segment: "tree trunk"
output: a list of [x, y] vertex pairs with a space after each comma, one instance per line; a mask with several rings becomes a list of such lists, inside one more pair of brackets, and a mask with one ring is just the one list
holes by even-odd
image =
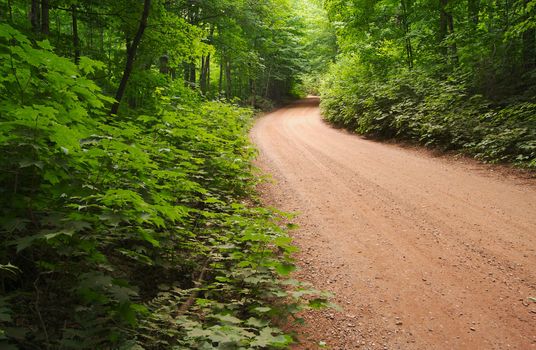
[[440, 20], [439, 35], [440, 49], [444, 57], [448, 57], [448, 50], [444, 42], [446, 39], [448, 31], [448, 23], [447, 14], [445, 8], [448, 4], [448, 0], [440, 0]]
[[221, 98], [222, 93], [223, 83], [224, 59], [225, 58], [221, 57], [220, 60], [219, 80], [218, 87], [218, 98]]
[[189, 69], [189, 81], [193, 89], [194, 87], [195, 89], [196, 81], [196, 65], [195, 63], [191, 63], [188, 65]]
[[100, 28], [100, 52], [104, 57], [105, 55], [105, 45], [104, 40], [105, 42], [104, 35], [104, 26], [101, 25]]
[[144, 6], [142, 14], [140, 20], [138, 29], [136, 34], [133, 40], [127, 53], [127, 59], [125, 67], [121, 81], [115, 97], [116, 101], [112, 107], [110, 112], [112, 115], [116, 115], [118, 111], [120, 103], [123, 97], [129, 79], [132, 71], [136, 55], [137, 49], [141, 41], [144, 32], [147, 26], [147, 21], [149, 14], [150, 10], [151, 0], [144, 0]]
[[207, 94], [210, 94], [210, 90], [211, 74], [211, 66], [210, 62], [211, 56], [210, 53], [207, 60], [206, 71], [206, 84]]
[[204, 94], [205, 86], [205, 57], [203, 54], [201, 57], [201, 63], [200, 80], [200, 87], [202, 94]]
[[226, 96], [227, 100], [230, 100], [232, 96], [232, 89], [231, 70], [231, 63], [229, 58], [228, 60], [227, 58], [225, 67], [226, 85]]
[[8, 16], [9, 22], [9, 23], [13, 23], [13, 13], [12, 4], [12, 0], [8, 0], [7, 2], [7, 6], [9, 17]]
[[[211, 71], [211, 53], [209, 52], [206, 57], [204, 65], [204, 72], [202, 72], [204, 80], [204, 89], [203, 93], [206, 94], [210, 94]], [[214, 33], [216, 29], [215, 25], [210, 25], [208, 40], [208, 44], [213, 44]]]
[[50, 27], [49, 8], [49, 0], [42, 0], [41, 3], [41, 30], [42, 34], [49, 35], [50, 31]]
[[448, 0], [440, 0], [440, 24], [439, 35], [441, 51], [447, 62], [449, 61], [455, 65], [458, 63], [457, 48], [455, 42], [447, 45], [445, 41], [448, 35], [454, 34], [454, 22], [453, 17], [451, 13], [447, 12]]
[[166, 55], [164, 55], [159, 58], [159, 72], [163, 74], [168, 75], [169, 73], [169, 57]]
[[272, 67], [270, 66], [268, 70], [266, 81], [265, 94], [264, 94], [266, 99], [270, 98], [269, 97], [269, 90], [270, 86], [271, 72]]
[[189, 64], [187, 63], [183, 63], [183, 74], [184, 84], [185, 86], [189, 86]]
[[413, 50], [411, 40], [409, 36], [410, 29], [410, 25], [409, 21], [408, 16], [409, 9], [407, 8], [411, 5], [408, 4], [409, 0], [401, 0], [402, 9], [403, 13], [402, 19], [402, 23], [405, 35], [405, 41], [407, 61], [409, 69], [413, 69]]
[[[522, 38], [523, 48], [522, 52], [523, 56], [523, 67], [525, 71], [530, 71], [536, 68], [536, 30], [533, 28], [529, 28], [522, 33]], [[536, 11], [533, 7], [529, 12], [527, 8], [531, 0], [525, 0], [525, 13], [524, 20], [528, 21], [530, 20], [534, 20], [534, 15]]]
[[477, 26], [479, 22], [480, 1], [481, 0], [468, 0], [468, 20], [470, 27], [474, 30]]
[[80, 51], [80, 42], [78, 32], [78, 25], [77, 21], [78, 17], [77, 12], [77, 6], [73, 4], [71, 7], [72, 21], [72, 30], [73, 40], [74, 56], [74, 60], [77, 65], [79, 64], [81, 52]]
[[[450, 51], [450, 57], [452, 62], [454, 66], [458, 66], [458, 61], [457, 46], [455, 42], [453, 41], [450, 45], [449, 47]], [[450, 35], [454, 34], [454, 22], [452, 14], [448, 13], [448, 17], [447, 15], [448, 21], [449, 33]]]
[[206, 94], [210, 82], [209, 78], [210, 70], [210, 60], [211, 56], [210, 53], [206, 55], [208, 56], [202, 56], [201, 61], [200, 85], [200, 86], [202, 94]]
[[61, 23], [60, 16], [57, 12], [56, 15], [55, 19], [56, 29], [56, 46], [58, 46], [61, 40]]
[[525, 31], [522, 36], [523, 40], [523, 63], [525, 71], [530, 71], [536, 68], [536, 50], [535, 35], [535, 31], [532, 27], [531, 29]]
[[39, 31], [40, 27], [40, 17], [39, 0], [32, 0], [31, 4], [30, 15], [30, 19], [32, 30], [37, 33]]
[[256, 103], [256, 84], [255, 80], [251, 77], [250, 76], [249, 83], [249, 87], [251, 98], [251, 106], [254, 107], [255, 107]]

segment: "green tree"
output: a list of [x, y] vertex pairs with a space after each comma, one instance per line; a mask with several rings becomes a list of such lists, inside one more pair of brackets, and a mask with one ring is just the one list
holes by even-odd
[[469, 0], [458, 2], [443, 0], [435, 2], [416, 0], [412, 1], [376, 0], [355, 1], [325, 0], [324, 5], [336, 30], [341, 53], [337, 62], [331, 69], [324, 81], [322, 92], [324, 112], [328, 119], [347, 126], [359, 132], [382, 137], [397, 137], [449, 149], [457, 149], [489, 161], [509, 161], [532, 167], [535, 163], [535, 144], [536, 122], [533, 117], [536, 92], [534, 64], [535, 27], [534, 4], [521, 0], [510, 2]]

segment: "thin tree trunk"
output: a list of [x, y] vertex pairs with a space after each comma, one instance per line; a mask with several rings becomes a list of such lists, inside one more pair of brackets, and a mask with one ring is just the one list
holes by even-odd
[[60, 42], [61, 38], [61, 23], [60, 16], [57, 12], [56, 14], [55, 20], [56, 28], [56, 46], [58, 46]]
[[409, 10], [408, 9], [409, 5], [408, 4], [409, 0], [401, 0], [401, 2], [403, 13], [403, 17], [402, 22], [404, 30], [405, 36], [405, 41], [407, 60], [408, 65], [409, 69], [413, 69], [413, 51], [412, 46], [411, 39], [409, 36], [410, 28], [410, 24], [408, 18], [408, 14]]
[[[458, 61], [457, 46], [455, 42], [453, 41], [450, 45], [450, 56], [453, 64], [456, 66], [458, 65]], [[448, 13], [448, 20], [449, 34], [452, 35], [454, 34], [454, 22], [452, 14]]]
[[481, 0], [468, 0], [468, 21], [470, 25], [470, 27], [474, 30], [477, 26], [479, 22], [480, 1]]
[[120, 103], [123, 97], [130, 75], [132, 71], [136, 55], [137, 49], [142, 38], [144, 32], [147, 26], [147, 21], [149, 14], [150, 10], [151, 0], [144, 0], [144, 6], [139, 25], [137, 32], [130, 46], [130, 48], [127, 52], [127, 60], [121, 81], [115, 97], [116, 101], [112, 107], [111, 112], [112, 115], [116, 115], [118, 111]]
[[[523, 59], [523, 66], [525, 71], [530, 71], [536, 68], [536, 31], [533, 27], [524, 31], [522, 34], [523, 50], [522, 49]], [[532, 9], [532, 13], [527, 10], [527, 7], [530, 1], [531, 0], [525, 0], [525, 12], [526, 10], [525, 19], [530, 20], [534, 15], [534, 8]]]
[[229, 58], [228, 60], [227, 58], [225, 67], [226, 85], [226, 96], [227, 100], [230, 100], [232, 96], [232, 89], [231, 70], [231, 63]]
[[447, 62], [451, 61], [455, 66], [458, 62], [457, 47], [455, 43], [453, 43], [446, 45], [445, 41], [448, 35], [454, 34], [454, 22], [453, 17], [451, 13], [447, 12], [446, 8], [448, 5], [448, 0], [440, 0], [440, 25], [439, 36], [441, 48], [441, 51]]
[[255, 81], [251, 76], [249, 79], [249, 91], [251, 98], [251, 106], [254, 107], [256, 103], [256, 100]]
[[192, 87], [194, 88], [196, 84], [196, 65], [195, 63], [191, 63], [188, 65], [189, 69], [189, 80], [191, 84]]
[[49, 35], [50, 31], [50, 27], [49, 8], [49, 0], [42, 0], [41, 3], [41, 30], [42, 34]]
[[164, 55], [159, 58], [159, 72], [162, 74], [168, 75], [169, 73], [169, 57], [166, 55]]
[[504, 20], [505, 24], [504, 26], [504, 30], [506, 33], [509, 29], [510, 25], [510, 5], [509, 0], [505, 0], [504, 7]]
[[206, 84], [207, 94], [210, 94], [210, 90], [211, 74], [211, 55], [209, 54], [208, 56], [206, 70], [206, 79], [207, 83]]
[[12, 4], [12, 0], [8, 0], [7, 3], [8, 10], [9, 16], [9, 22], [12, 23], [13, 23], [13, 13]]
[[30, 19], [32, 30], [37, 33], [39, 30], [40, 26], [40, 22], [39, 18], [40, 16], [39, 11], [40, 13], [39, 4], [39, 0], [32, 0], [31, 4], [30, 15]]
[[266, 82], [265, 94], [265, 98], [268, 99], [269, 95], [269, 91], [271, 75], [271, 71], [272, 67], [270, 66], [268, 70]]
[[72, 30], [73, 40], [74, 56], [74, 60], [77, 65], [79, 64], [81, 52], [80, 51], [80, 42], [78, 32], [78, 24], [77, 20], [78, 18], [77, 11], [77, 7], [74, 3], [71, 7], [72, 21]]
[[532, 28], [524, 32], [522, 36], [523, 40], [523, 63], [525, 71], [530, 71], [536, 68], [536, 55], [535, 34], [535, 30]]
[[185, 85], [185, 86], [189, 86], [189, 64], [187, 63], [183, 63], [183, 77]]
[[205, 57], [203, 54], [201, 57], [201, 62], [200, 81], [200, 87], [202, 94], [204, 94], [205, 86]]
[[[204, 66], [204, 72], [203, 76], [204, 80], [204, 89], [203, 93], [208, 95], [209, 93], [210, 95], [211, 69], [211, 55], [210, 51], [207, 55], [206, 60]], [[210, 45], [211, 44], [213, 43], [214, 32], [216, 29], [215, 25], [211, 25], [209, 31], [208, 41]]]
[[448, 30], [448, 23], [447, 14], [445, 9], [448, 3], [448, 0], [440, 0], [440, 20], [439, 35], [440, 49], [444, 57], [448, 57], [448, 50], [446, 45], [445, 47], [445, 41], [447, 36]]
[[223, 74], [224, 68], [223, 70], [224, 62], [224, 57], [220, 58], [220, 67], [219, 76], [218, 93], [218, 97], [221, 98], [223, 85]]
[[104, 39], [104, 26], [101, 25], [100, 28], [100, 53], [104, 56], [105, 56]]
[[[89, 21], [89, 32], [88, 39], [90, 39], [86, 41], [87, 45], [87, 51], [89, 52], [93, 52], [93, 47], [94, 47], [93, 43], [94, 35], [94, 30], [95, 24], [91, 18]], [[89, 9], [90, 11], [92, 10], [91, 5], [91, 1]]]
[[206, 55], [208, 56], [202, 56], [201, 61], [200, 85], [201, 91], [204, 95], [207, 92], [209, 83], [210, 83], [209, 79], [210, 69], [210, 60], [211, 56], [210, 53]]

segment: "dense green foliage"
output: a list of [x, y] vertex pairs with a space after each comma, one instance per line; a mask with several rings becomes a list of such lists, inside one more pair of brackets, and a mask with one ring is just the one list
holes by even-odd
[[289, 0], [238, 1], [234, 0], [201, 1], [185, 0], [147, 0], [102, 1], [42, 0], [8, 1], [3, 0], [0, 4], [0, 21], [6, 22], [26, 33], [32, 39], [48, 39], [58, 54], [78, 60], [80, 56], [87, 56], [105, 63], [106, 69], [94, 78], [107, 93], [116, 93], [128, 56], [127, 50], [133, 45], [140, 23], [140, 17], [145, 3], [150, 4], [147, 22], [135, 56], [134, 68], [130, 77], [122, 107], [146, 108], [155, 102], [154, 88], [165, 83], [161, 74], [184, 80], [190, 86], [197, 89], [205, 96], [212, 98], [240, 99], [244, 103], [251, 103], [284, 97], [291, 91], [301, 70], [300, 35], [303, 25], [301, 17], [297, 15]]
[[530, 167], [536, 167], [536, 36], [535, 1], [529, 1], [437, 1], [433, 2], [412, 0], [352, 1], [326, 0], [325, 6], [336, 30], [341, 53], [325, 78], [322, 89], [322, 109], [328, 120], [366, 135], [383, 138], [399, 138], [447, 149], [459, 150], [487, 161], [507, 161]]
[[302, 68], [302, 73], [300, 76], [300, 88], [306, 92], [311, 94], [318, 95], [321, 82], [329, 67], [335, 60], [338, 48], [337, 47], [336, 35], [334, 26], [329, 22], [326, 11], [323, 9], [321, 0], [295, 0], [294, 6], [303, 18], [303, 29], [301, 39], [302, 55], [303, 59]]
[[282, 348], [294, 340], [280, 329], [281, 323], [304, 307], [322, 307], [325, 296], [287, 277], [295, 269], [291, 256], [295, 249], [287, 235], [287, 215], [256, 205], [254, 187], [258, 180], [250, 163], [255, 153], [246, 135], [254, 112], [243, 105], [269, 104], [269, 99], [282, 97], [291, 91], [301, 69], [299, 31], [304, 27], [287, 1], [103, 1], [34, 0], [0, 2], [0, 228], [0, 349], [215, 349]]
[[324, 306], [327, 296], [287, 277], [294, 268], [286, 214], [258, 206], [253, 188], [259, 181], [250, 163], [255, 153], [246, 136], [256, 107], [269, 108], [273, 101], [300, 93], [300, 88], [315, 93], [321, 88], [323, 112], [329, 120], [367, 135], [401, 138], [447, 149], [459, 149], [488, 161], [509, 161], [536, 168], [535, 1], [490, 1], [328, 0], [124, 0], [120, 1], [58, 0], [1, 0], [0, 11], [0, 237], [0, 349], [219, 349], [284, 348], [294, 340], [281, 326], [303, 308]]

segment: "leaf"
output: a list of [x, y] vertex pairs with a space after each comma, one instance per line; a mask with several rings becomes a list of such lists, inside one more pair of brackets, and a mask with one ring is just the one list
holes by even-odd
[[267, 327], [262, 329], [260, 333], [254, 340], [251, 344], [251, 346], [266, 347], [271, 346], [275, 346], [279, 347], [291, 344], [293, 340], [287, 335], [278, 335], [274, 336], [273, 333], [278, 333], [278, 330], [274, 329], [270, 327]]
[[316, 298], [308, 301], [308, 306], [313, 309], [320, 309], [328, 307], [329, 303], [330, 302], [326, 299], [320, 298]]
[[124, 302], [119, 305], [118, 313], [122, 320], [128, 323], [132, 327], [136, 326], [137, 322], [136, 312], [135, 310], [129, 302]]
[[[0, 273], [2, 272], [6, 272], [10, 274], [12, 276], [10, 277], [15, 277], [22, 272], [17, 266], [13, 265], [10, 263], [6, 264], [0, 264]], [[0, 298], [0, 305], [2, 304]]]
[[145, 350], [145, 348], [139, 344], [134, 341], [127, 341], [129, 342], [125, 342], [125, 344], [121, 345], [121, 347], [117, 349], [119, 350]]
[[260, 313], [266, 313], [272, 310], [270, 307], [257, 307], [255, 308], [254, 309], [254, 310]]
[[36, 44], [41, 48], [45, 50], [51, 51], [53, 50], [53, 46], [50, 44], [49, 40], [46, 39], [42, 41], [37, 41]]
[[146, 255], [139, 253], [135, 251], [123, 248], [118, 248], [117, 251], [130, 258], [140, 263], [145, 265], [152, 266], [154, 265], [154, 261], [149, 257]]
[[101, 69], [105, 68], [105, 64], [101, 62], [94, 60], [91, 59], [85, 56], [81, 56], [79, 62], [79, 68], [85, 75], [94, 73], [96, 69]]
[[221, 321], [221, 322], [233, 324], [239, 324], [243, 322], [243, 321], [231, 315], [227, 314], [225, 315], [213, 315], [212, 317], [217, 319]]
[[14, 217], [12, 218], [1, 218], [0, 220], [2, 229], [10, 233], [17, 232], [19, 232], [25, 230], [27, 226], [30, 222], [30, 220], [21, 218]]
[[17, 253], [18, 253], [27, 248], [33, 245], [34, 243], [35, 242], [44, 238], [44, 234], [38, 234], [34, 235], [26, 236], [15, 240], [14, 242], [16, 245], [16, 249]]
[[21, 168], [25, 168], [29, 167], [34, 166], [42, 170], [44, 167], [44, 163], [43, 161], [39, 161], [27, 159], [23, 160], [22, 159], [19, 163], [19, 167]]
[[251, 317], [247, 320], [246, 321], [246, 325], [248, 325], [255, 328], [261, 328], [266, 326], [269, 322], [267, 321], [256, 318]]
[[194, 328], [187, 331], [187, 333], [188, 337], [193, 338], [209, 338], [213, 333], [212, 331], [203, 329], [201, 328]]
[[281, 263], [277, 265], [276, 266], [276, 270], [279, 274], [283, 276], [287, 276], [288, 275], [296, 270], [296, 266], [293, 264], [285, 263]]
[[160, 242], [156, 239], [154, 237], [151, 233], [151, 231], [146, 229], [140, 228], [138, 231], [143, 239], [148, 242], [155, 247], [160, 247]]
[[66, 229], [56, 232], [45, 234], [43, 236], [46, 240], [50, 240], [55, 238], [59, 236], [66, 235], [64, 236], [72, 237], [75, 231], [73, 230]]

